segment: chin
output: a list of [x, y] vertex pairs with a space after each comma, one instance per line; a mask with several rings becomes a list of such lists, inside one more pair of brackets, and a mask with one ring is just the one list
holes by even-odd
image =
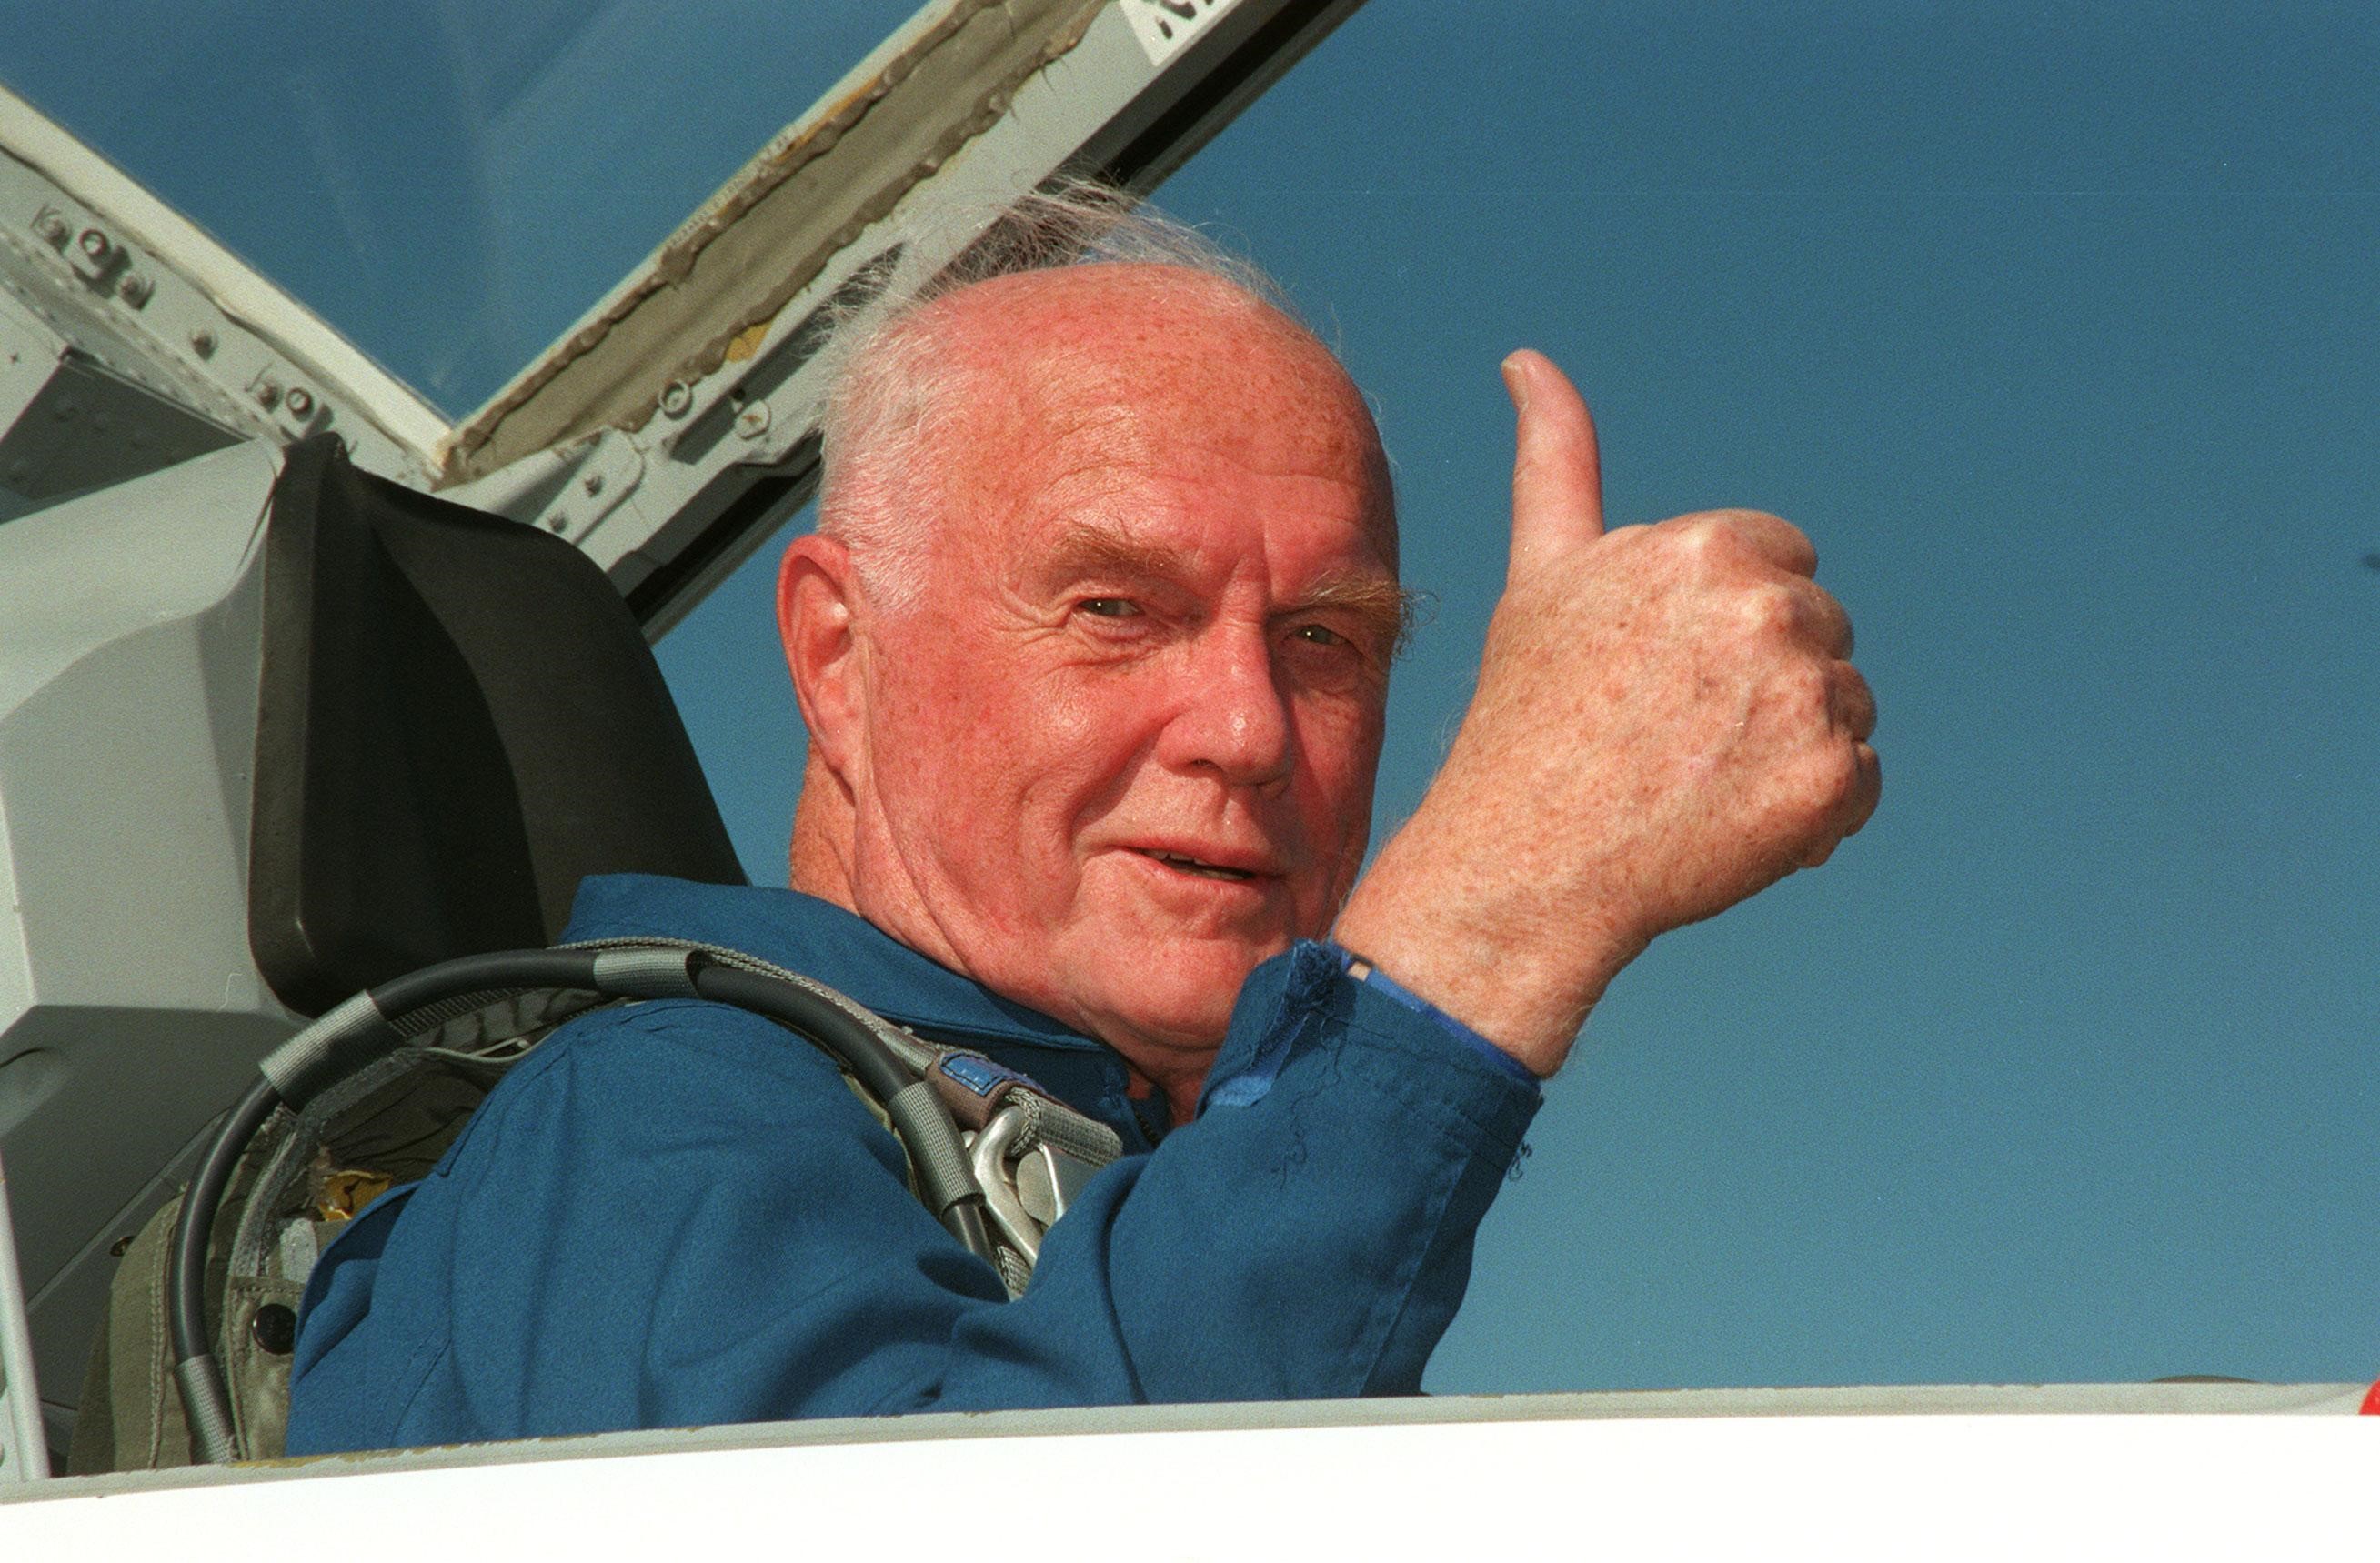
[[1150, 961], [1117, 976], [1110, 990], [1116, 1000], [1115, 1012], [1142, 1035], [1181, 1046], [1215, 1047], [1225, 1034], [1241, 987], [1253, 968], [1288, 946], [1284, 939], [1264, 947], [1202, 940], [1178, 940], [1160, 946]]

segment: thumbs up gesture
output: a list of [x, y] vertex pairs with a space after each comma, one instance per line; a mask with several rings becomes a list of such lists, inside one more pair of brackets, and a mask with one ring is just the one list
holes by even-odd
[[1388, 844], [1342, 915], [1335, 937], [1406, 987], [1462, 1020], [1542, 1075], [1554, 1072], [1610, 978], [1661, 932], [1712, 915], [1800, 867], [1819, 864], [1874, 811], [1880, 785], [1872, 694], [1852, 664], [1850, 619], [1815, 581], [1815, 553], [1805, 535], [1774, 515], [1721, 510], [1605, 531], [1595, 425], [1577, 392], [1548, 358], [1525, 349], [1506, 359], [1504, 376], [1518, 415], [1511, 554], [1505, 590], [1489, 625], [1477, 691], [1443, 767], [1414, 817]]

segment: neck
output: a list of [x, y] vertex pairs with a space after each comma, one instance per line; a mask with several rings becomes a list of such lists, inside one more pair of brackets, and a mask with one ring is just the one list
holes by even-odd
[[[806, 764], [802, 790], [794, 818], [789, 857], [790, 887], [865, 917], [855, 889], [856, 815], [850, 792], [812, 749]], [[1102, 1038], [1124, 1057], [1137, 1095], [1151, 1090], [1165, 1097], [1173, 1124], [1179, 1125], [1193, 1117], [1213, 1052], [1181, 1060], [1170, 1051], [1121, 1047], [1111, 1038]]]
[[813, 748], [806, 763], [803, 785], [794, 819], [789, 856], [789, 883], [793, 889], [858, 913], [851, 869], [851, 854], [854, 838], [854, 812], [851, 798], [838, 777], [822, 764]]

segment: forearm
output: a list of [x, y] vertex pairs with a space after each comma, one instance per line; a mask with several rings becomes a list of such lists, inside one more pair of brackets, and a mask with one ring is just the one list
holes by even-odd
[[1334, 939], [1502, 1049], [1541, 1079], [1560, 1069], [1592, 1007], [1619, 971], [1643, 949], [1643, 942], [1605, 919], [1558, 904], [1533, 878], [1525, 850], [1497, 854], [1491, 862], [1474, 851], [1470, 871], [1450, 876], [1436, 867], [1462, 846], [1440, 842], [1427, 806], [1385, 848], [1335, 925]]

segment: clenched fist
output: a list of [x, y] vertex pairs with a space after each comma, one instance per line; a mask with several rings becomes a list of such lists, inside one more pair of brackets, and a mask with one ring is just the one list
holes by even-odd
[[1770, 515], [1720, 510], [1605, 532], [1595, 427], [1575, 389], [1548, 358], [1524, 350], [1503, 366], [1518, 416], [1511, 558], [1505, 591], [1489, 626], [1477, 691], [1445, 763], [1414, 818], [1390, 842], [1340, 917], [1336, 938], [1543, 1075], [1558, 1069], [1590, 1008], [1617, 972], [1661, 932], [1714, 915], [1801, 866], [1816, 865], [1871, 815], [1880, 788], [1872, 695], [1851, 661], [1852, 630], [1843, 609], [1814, 582], [1815, 551], [1801, 531]]

